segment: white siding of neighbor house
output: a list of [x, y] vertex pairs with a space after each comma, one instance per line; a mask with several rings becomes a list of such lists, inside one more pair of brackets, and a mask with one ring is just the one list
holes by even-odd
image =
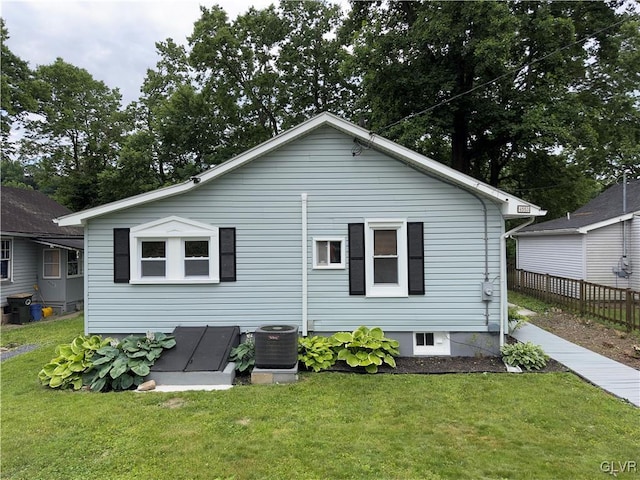
[[[469, 193], [418, 172], [379, 152], [364, 149], [360, 156], [352, 156], [353, 139], [326, 126], [228, 174], [187, 193], [90, 220], [86, 230], [87, 254], [87, 287], [85, 309], [88, 331], [98, 333], [144, 332], [148, 330], [172, 331], [175, 326], [218, 325], [238, 325], [245, 331], [270, 323], [301, 325], [302, 310], [301, 193], [308, 193], [308, 315], [311, 331], [324, 332], [355, 329], [360, 325], [379, 326], [388, 331], [486, 331], [485, 304], [481, 298], [481, 283], [484, 277], [484, 247], [483, 210], [479, 200]], [[237, 282], [203, 285], [138, 285], [113, 283], [113, 228], [132, 227], [173, 215], [221, 227], [236, 227]], [[347, 223], [361, 223], [373, 218], [402, 219], [412, 222], [424, 222], [426, 295], [403, 298], [369, 298], [349, 295], [349, 270], [313, 270], [312, 265], [313, 237], [348, 237]], [[499, 322], [499, 238], [504, 226], [499, 207], [487, 200], [489, 235], [489, 279], [495, 283], [495, 298], [487, 305], [491, 321]]]
[[3, 239], [12, 239], [12, 276], [10, 281], [2, 281], [0, 287], [2, 291], [1, 301], [3, 306], [7, 304], [6, 298], [12, 295], [24, 293], [34, 293], [34, 286], [38, 281], [38, 256], [39, 249], [37, 244], [33, 243], [30, 239], [18, 237], [3, 237]]
[[[609, 226], [589, 231], [587, 235], [587, 275], [586, 279], [588, 282], [620, 288], [632, 288], [632, 284], [633, 274], [629, 279], [621, 278], [614, 274], [613, 270], [619, 268], [619, 263], [623, 253], [623, 224], [621, 222]], [[627, 236], [628, 246], [627, 253], [633, 264], [633, 243], [632, 239], [633, 231], [633, 227], [632, 222], [627, 222], [628, 231]]]
[[634, 215], [633, 219], [630, 225], [630, 235], [629, 254], [631, 258], [633, 273], [631, 276], [631, 287], [633, 290], [640, 291], [640, 214], [638, 215]]
[[525, 271], [575, 279], [583, 279], [585, 273], [584, 258], [584, 246], [585, 236], [580, 234], [566, 235], [520, 236], [517, 241], [517, 268]]

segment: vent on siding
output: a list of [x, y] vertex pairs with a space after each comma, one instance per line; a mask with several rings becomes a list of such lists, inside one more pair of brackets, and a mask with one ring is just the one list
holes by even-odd
[[256, 330], [254, 335], [255, 345], [255, 367], [260, 368], [279, 368], [284, 369], [293, 367], [297, 364], [298, 346], [298, 326], [277, 325], [261, 326]]

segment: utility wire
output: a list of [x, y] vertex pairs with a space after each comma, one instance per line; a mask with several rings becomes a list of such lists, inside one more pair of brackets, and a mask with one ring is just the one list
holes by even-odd
[[608, 26], [596, 31], [585, 37], [557, 49], [539, 58], [515, 68], [493, 79], [478, 85], [466, 91], [455, 95], [432, 106], [418, 112], [405, 116], [399, 120], [385, 126], [378, 130], [379, 134], [397, 125], [406, 120], [422, 115], [431, 111], [456, 99], [466, 95], [491, 84], [525, 68], [540, 62], [553, 55], [561, 51], [585, 42], [595, 36], [607, 30], [617, 26], [629, 20], [625, 18]]

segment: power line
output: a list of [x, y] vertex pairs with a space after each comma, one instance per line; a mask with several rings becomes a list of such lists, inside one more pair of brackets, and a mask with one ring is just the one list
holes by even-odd
[[456, 99], [466, 95], [491, 84], [525, 68], [540, 62], [553, 55], [559, 52], [584, 42], [607, 30], [617, 26], [628, 20], [625, 18], [608, 26], [596, 31], [585, 37], [557, 49], [539, 58], [515, 68], [493, 79], [478, 85], [466, 91], [455, 95], [432, 106], [418, 112], [406, 116], [398, 120], [379, 129], [378, 134], [399, 124], [404, 121], [422, 115], [431, 111]]

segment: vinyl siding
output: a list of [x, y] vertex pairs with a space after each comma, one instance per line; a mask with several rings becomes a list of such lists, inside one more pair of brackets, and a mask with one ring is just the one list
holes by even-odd
[[38, 274], [38, 259], [39, 247], [28, 239], [17, 237], [2, 237], [12, 240], [12, 276], [11, 281], [2, 281], [1, 284], [2, 295], [1, 300], [3, 305], [7, 304], [6, 298], [9, 296], [22, 293], [34, 293], [34, 286], [37, 282]]
[[[380, 326], [387, 331], [486, 331], [485, 304], [481, 299], [481, 283], [484, 277], [483, 209], [479, 201], [469, 193], [418, 172], [374, 150], [364, 150], [360, 156], [352, 156], [353, 139], [326, 126], [224, 176], [187, 193], [90, 220], [86, 233], [88, 246], [86, 308], [87, 328], [89, 332], [114, 333], [154, 330], [171, 331], [176, 325], [238, 325], [245, 331], [270, 323], [301, 325], [302, 313], [301, 193], [308, 193], [308, 315], [311, 331], [324, 332], [356, 328], [360, 325]], [[134, 285], [113, 283], [113, 228], [131, 227], [173, 215], [221, 227], [236, 227], [237, 281], [210, 285]], [[347, 225], [375, 218], [399, 219], [424, 223], [426, 295], [403, 298], [368, 298], [349, 295], [348, 270], [313, 270], [312, 265], [313, 237], [348, 237]], [[496, 297], [487, 305], [492, 322], [499, 320], [499, 238], [504, 226], [498, 207], [487, 200], [489, 231], [489, 277], [495, 284]]]
[[583, 279], [585, 274], [584, 269], [584, 235], [573, 235], [519, 236], [517, 243], [517, 268], [526, 271], [575, 279]]
[[631, 287], [633, 290], [640, 291], [640, 215], [635, 215], [631, 223], [631, 234], [629, 246], [629, 252], [633, 273], [631, 276]]
[[[623, 253], [623, 227], [622, 223], [617, 223], [609, 226], [590, 231], [587, 235], [587, 275], [586, 280], [592, 283], [622, 288], [629, 288], [631, 285], [631, 279], [621, 278], [614, 274], [613, 270], [618, 268], [619, 262]], [[631, 222], [628, 222], [626, 228], [631, 228]], [[631, 232], [629, 232], [628, 240], [631, 236]]]

